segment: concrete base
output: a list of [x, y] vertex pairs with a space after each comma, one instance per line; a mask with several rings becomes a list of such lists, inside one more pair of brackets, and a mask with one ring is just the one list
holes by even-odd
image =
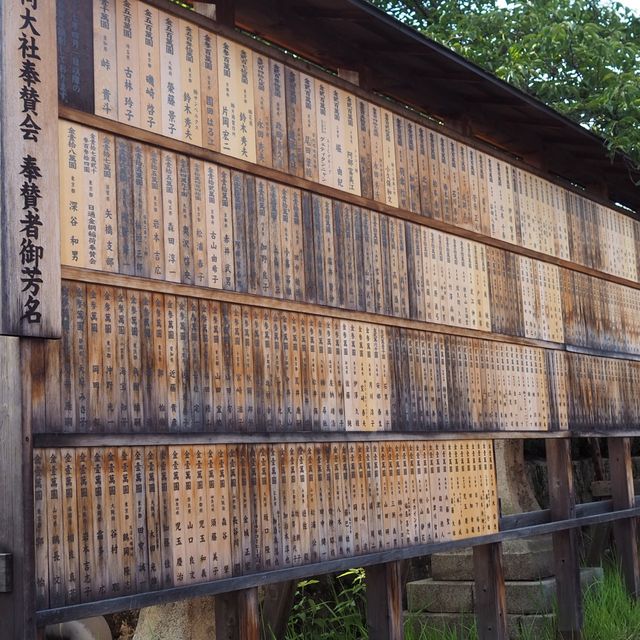
[[[431, 578], [407, 583], [407, 602], [409, 612], [446, 613], [459, 614], [474, 611], [473, 581], [463, 580], [435, 580]], [[556, 596], [556, 585], [554, 577], [531, 581], [505, 581], [507, 609], [510, 614], [543, 614], [552, 613]], [[583, 589], [602, 580], [603, 572], [601, 568], [586, 568], [581, 571], [581, 583]]]
[[95, 617], [82, 620], [47, 626], [44, 633], [45, 640], [112, 640], [112, 635], [108, 625], [103, 617]]
[[[550, 539], [542, 537], [529, 540], [518, 540], [508, 541], [503, 544], [503, 569], [506, 580], [539, 580], [553, 575], [553, 555]], [[437, 580], [473, 580], [473, 561], [471, 548], [454, 552], [431, 555], [431, 567], [432, 577]]]
[[215, 640], [215, 602], [213, 597], [202, 597], [195, 599], [150, 607], [142, 609], [136, 629], [134, 640]]
[[[426, 628], [443, 633], [455, 631], [460, 640], [467, 640], [474, 625], [474, 618], [471, 614], [438, 613], [405, 613], [405, 619], [407, 626], [411, 627], [415, 637], [420, 637], [421, 629]], [[523, 637], [541, 637], [548, 629], [553, 629], [554, 621], [554, 614], [525, 615], [507, 614], [507, 624], [509, 639], [517, 640]]]

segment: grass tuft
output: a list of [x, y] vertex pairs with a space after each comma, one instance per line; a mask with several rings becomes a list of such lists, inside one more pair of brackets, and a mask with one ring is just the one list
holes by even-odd
[[[286, 640], [366, 640], [368, 636], [365, 618], [365, 605], [366, 589], [363, 570], [355, 569], [346, 572], [324, 585], [317, 580], [307, 580], [299, 583], [294, 607], [289, 622]], [[614, 567], [609, 567], [605, 569], [603, 582], [591, 585], [584, 594], [584, 617], [583, 640], [640, 640], [640, 604], [629, 598], [619, 571]], [[477, 640], [477, 632], [474, 625], [457, 630], [440, 630], [418, 627], [419, 614], [408, 614], [405, 625], [405, 640]], [[521, 630], [517, 640], [555, 640], [556, 636], [554, 625], [550, 624], [541, 630]]]

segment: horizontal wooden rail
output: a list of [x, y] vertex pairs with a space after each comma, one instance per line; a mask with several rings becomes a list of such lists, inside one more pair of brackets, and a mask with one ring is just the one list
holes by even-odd
[[[78, 604], [42, 610], [36, 613], [36, 621], [39, 626], [161, 604], [208, 595], [215, 595], [247, 588], [346, 570], [355, 566], [364, 567], [464, 548], [544, 535], [591, 525], [617, 521], [640, 516], [640, 502], [637, 498], [634, 508], [612, 511], [610, 502], [577, 505], [577, 518], [550, 522], [550, 510], [510, 516], [501, 520], [501, 527], [507, 527], [496, 533], [478, 537], [392, 549], [318, 563], [285, 568], [186, 586], [170, 588], [166, 590], [129, 595], [102, 601]], [[517, 524], [517, 517], [522, 522], [531, 521], [535, 524]]]

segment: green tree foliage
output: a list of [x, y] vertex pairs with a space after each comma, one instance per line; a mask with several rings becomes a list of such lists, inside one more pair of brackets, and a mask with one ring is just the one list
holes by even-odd
[[503, 2], [495, 0], [369, 0], [375, 5], [438, 42], [452, 49], [491, 73], [536, 97], [558, 111], [595, 132], [606, 140], [610, 151], [623, 151], [640, 166], [640, 19], [622, 4], [606, 0], [538, 0]]

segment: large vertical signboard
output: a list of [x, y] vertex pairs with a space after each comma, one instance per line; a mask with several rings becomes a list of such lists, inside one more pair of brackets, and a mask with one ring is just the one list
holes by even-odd
[[3, 231], [0, 246], [0, 294], [2, 301], [0, 316], [0, 334], [39, 337], [60, 337], [60, 262], [58, 208], [57, 110], [56, 60], [52, 54], [56, 49], [55, 20], [55, 4], [36, 0], [8, 0], [0, 10], [0, 24], [3, 47], [0, 78], [0, 132], [2, 179], [0, 194], [0, 225]]

